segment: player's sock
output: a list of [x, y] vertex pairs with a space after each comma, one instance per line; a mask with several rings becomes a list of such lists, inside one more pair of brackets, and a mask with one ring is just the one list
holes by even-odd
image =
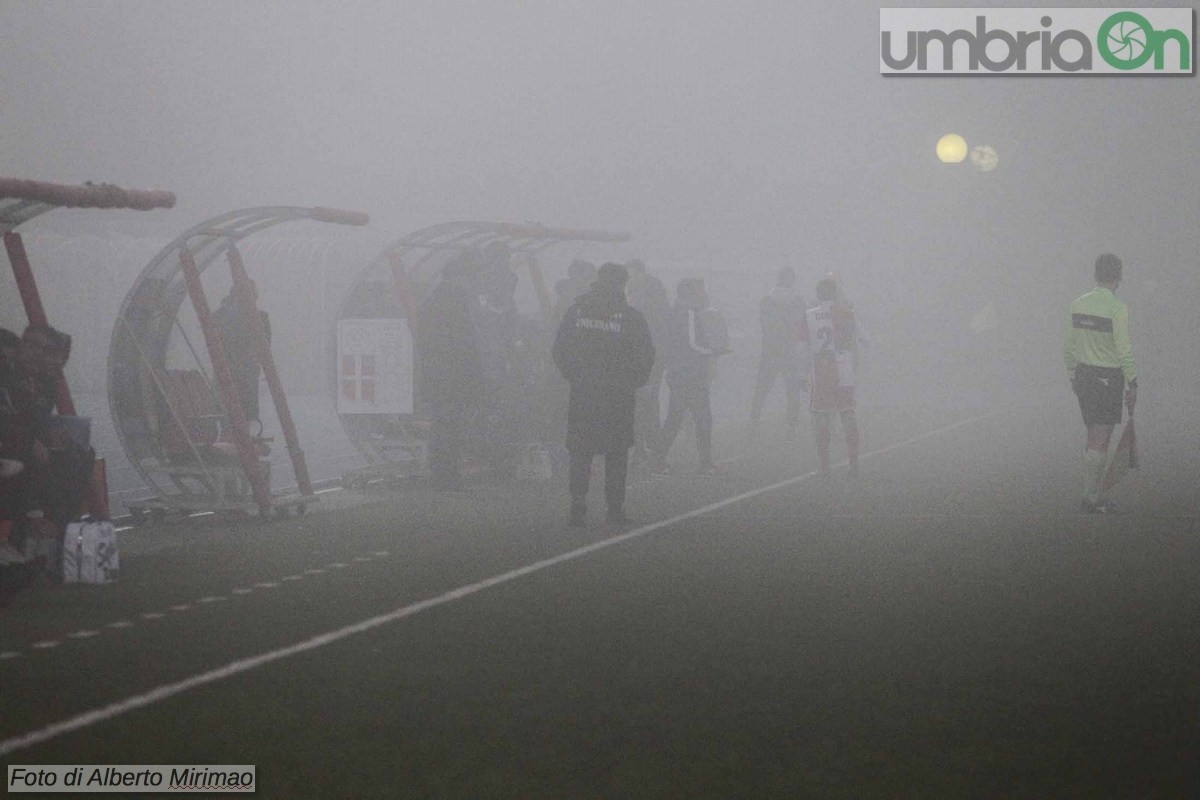
[[1100, 498], [1100, 488], [1107, 459], [1107, 454], [1101, 451], [1090, 449], [1085, 450], [1083, 459], [1084, 475], [1084, 499], [1091, 504], [1098, 503]]
[[818, 429], [816, 433], [818, 458], [821, 472], [824, 475], [829, 473], [830, 451], [832, 432], [829, 425], [821, 425]]
[[856, 420], [853, 415], [843, 419], [847, 450], [848, 460], [852, 474], [857, 474], [857, 464], [860, 444], [859, 433]]

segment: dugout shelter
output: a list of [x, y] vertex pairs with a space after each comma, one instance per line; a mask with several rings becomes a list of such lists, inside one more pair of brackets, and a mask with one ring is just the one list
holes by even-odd
[[[377, 479], [426, 473], [429, 413], [422, 403], [417, 378], [414, 341], [420, 326], [420, 307], [450, 259], [466, 256], [485, 259], [487, 270], [496, 267], [496, 258], [507, 264], [515, 280], [515, 301], [522, 321], [532, 329], [527, 339], [547, 334], [555, 304], [553, 286], [544, 273], [544, 263], [565, 264], [575, 257], [598, 263], [603, 260], [625, 260], [617, 248], [631, 239], [628, 233], [546, 227], [540, 224], [470, 221], [452, 221], [414, 231], [390, 243], [364, 268], [349, 290], [338, 312], [332, 384], [338, 415], [347, 436], [361, 454], [367, 466], [344, 473], [343, 484], [348, 487], [361, 486]], [[547, 360], [526, 366], [541, 389], [548, 379], [545, 374]], [[481, 443], [467, 438], [468, 471], [478, 458]], [[545, 341], [529, 342], [533, 359], [541, 355]], [[527, 399], [536, 406], [541, 398], [536, 393]], [[538, 438], [537, 433], [525, 433], [524, 439]]]
[[[141, 272], [120, 307], [110, 342], [108, 392], [114, 427], [130, 461], [155, 495], [128, 503], [135, 522], [176, 512], [257, 512], [262, 517], [286, 515], [289, 509], [301, 514], [316, 499], [285, 392], [253, 298], [251, 282], [237, 244], [245, 238], [286, 222], [307, 221], [362, 227], [369, 221], [365, 213], [316, 207], [256, 207], [227, 212], [194, 225], [161, 250]], [[213, 313], [204, 279], [206, 270], [222, 256], [227, 264], [236, 310], [253, 336], [253, 353], [266, 380], [295, 475], [296, 491], [271, 494], [267, 438], [252, 430], [231, 369], [230, 356]]]

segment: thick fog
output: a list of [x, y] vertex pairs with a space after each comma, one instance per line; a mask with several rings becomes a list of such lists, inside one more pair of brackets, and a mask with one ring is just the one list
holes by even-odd
[[[310, 327], [317, 307], [328, 322], [339, 293], [381, 244], [427, 225], [458, 218], [629, 231], [634, 238], [611, 257], [642, 256], [669, 284], [689, 273], [709, 279], [711, 300], [729, 316], [738, 355], [728, 363], [723, 408], [744, 408], [755, 346], [755, 305], [780, 266], [793, 265], [810, 300], [817, 277], [835, 271], [873, 340], [863, 379], [864, 399], [901, 390], [936, 401], [981, 391], [1015, 397], [1066, 385], [1060, 357], [1067, 302], [1091, 286], [1091, 263], [1104, 250], [1120, 254], [1144, 382], [1187, 393], [1195, 388], [1194, 305], [1200, 297], [1196, 134], [1200, 105], [1195, 77], [884, 77], [878, 71], [878, 4], [603, 2], [115, 2], [6, 3], [0, 9], [6, 47], [0, 50], [0, 174], [70, 184], [88, 180], [175, 191], [177, 208], [153, 213], [55, 212], [28, 226], [32, 257], [46, 261], [43, 290], [67, 329], [86, 334], [75, 361], [102, 359], [115, 310], [142, 265], [169, 239], [206, 217], [234, 208], [272, 204], [333, 206], [367, 211], [373, 223], [357, 237], [339, 230], [336, 259], [265, 267], [263, 303], [285, 333]], [[996, 149], [995, 171], [938, 163], [934, 143], [949, 131]], [[298, 393], [320, 393], [312, 355], [287, 352], [310, 337], [283, 335], [277, 345], [285, 379]], [[5, 273], [2, 313], [11, 328], [20, 314]], [[545, 259], [549, 280], [560, 277], [571, 253]], [[320, 240], [332, 234], [311, 227], [274, 234]], [[56, 262], [48, 253], [98, 254]], [[90, 287], [92, 303], [80, 303], [79, 286]]]

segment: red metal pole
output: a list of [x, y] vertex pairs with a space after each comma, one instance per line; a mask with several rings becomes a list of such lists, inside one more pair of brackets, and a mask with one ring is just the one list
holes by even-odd
[[124, 208], [142, 210], [174, 207], [176, 200], [174, 193], [157, 190], [130, 190], [107, 184], [69, 185], [9, 178], [0, 178], [0, 197], [34, 201], [52, 206], [84, 208]]
[[[21, 236], [15, 230], [4, 234], [5, 245], [13, 270], [16, 283], [30, 324], [47, 325], [48, 321]], [[89, 513], [100, 519], [109, 519], [109, 508], [104, 458], [96, 458], [97, 465], [87, 488], [84, 503]], [[56, 388], [56, 407], [60, 415], [76, 416], [77, 412], [64, 375], [59, 373]]]
[[271, 505], [268, 487], [258, 466], [257, 454], [249, 433], [247, 421], [234, 382], [230, 366], [208, 304], [200, 279], [199, 272], [192, 255], [186, 247], [180, 247], [180, 260], [189, 295], [195, 309], [206, 343], [213, 369], [234, 436], [234, 441], [242, 467], [252, 487], [255, 500], [262, 514], [268, 515]]
[[228, 251], [228, 259], [239, 309], [243, 322], [252, 333], [255, 355], [262, 367], [283, 432], [301, 494], [307, 496], [314, 495], [303, 451], [299, 445], [298, 436], [272, 353], [255, 304], [249, 279], [238, 249], [231, 246]]
[[407, 269], [399, 255], [394, 252], [389, 252], [389, 258], [394, 280], [394, 297], [404, 311], [411, 336], [415, 339], [417, 334], [418, 314], [418, 304], [409, 279]]
[[[15, 279], [30, 325], [47, 325], [48, 321], [24, 246], [20, 234], [14, 231], [4, 234], [4, 242], [13, 270]], [[61, 373], [58, 378], [56, 404], [59, 415], [76, 416], [76, 410], [64, 377]]]

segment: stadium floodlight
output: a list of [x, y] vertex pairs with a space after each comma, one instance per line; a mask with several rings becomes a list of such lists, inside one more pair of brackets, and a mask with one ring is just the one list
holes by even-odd
[[967, 157], [968, 147], [964, 138], [960, 134], [951, 133], [943, 136], [937, 141], [936, 152], [939, 160], [944, 163], [960, 163]]

